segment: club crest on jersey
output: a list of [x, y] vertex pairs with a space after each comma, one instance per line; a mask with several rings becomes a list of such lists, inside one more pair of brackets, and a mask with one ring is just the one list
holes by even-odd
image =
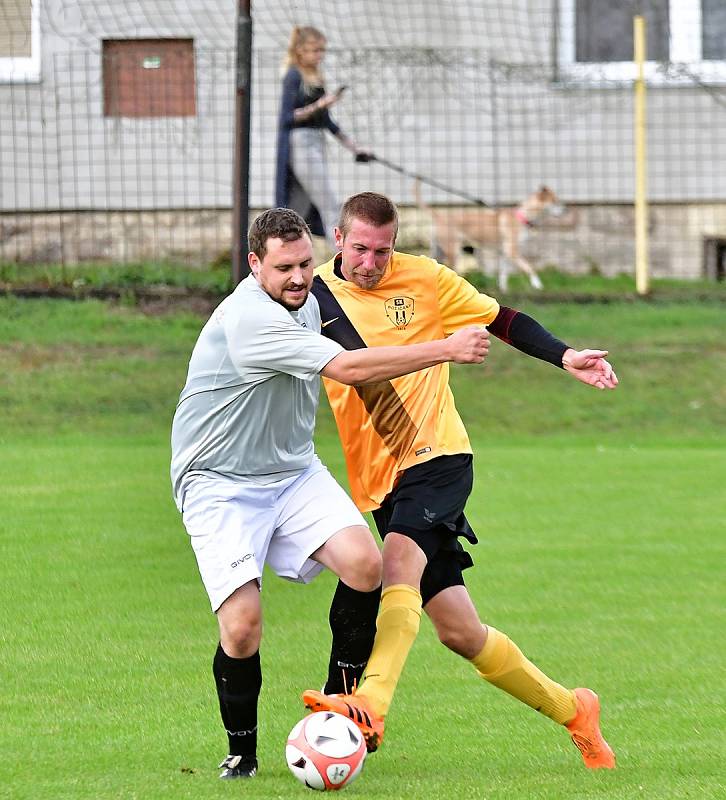
[[410, 322], [414, 314], [414, 301], [411, 297], [402, 296], [400, 297], [394, 297], [387, 299], [384, 303], [386, 314], [389, 319], [397, 329], [405, 329]]

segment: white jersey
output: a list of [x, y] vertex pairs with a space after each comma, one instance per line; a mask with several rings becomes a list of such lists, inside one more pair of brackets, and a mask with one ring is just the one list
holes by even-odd
[[320, 386], [320, 370], [344, 349], [340, 345], [320, 335], [320, 313], [317, 301], [311, 293], [300, 311], [290, 312], [266, 294], [251, 274], [217, 308], [202, 330], [191, 356], [187, 379], [174, 415], [171, 440], [172, 452], [171, 475], [175, 501], [181, 511], [183, 500], [183, 478], [190, 473], [217, 474], [266, 486], [304, 471], [311, 463], [314, 455], [313, 436]]

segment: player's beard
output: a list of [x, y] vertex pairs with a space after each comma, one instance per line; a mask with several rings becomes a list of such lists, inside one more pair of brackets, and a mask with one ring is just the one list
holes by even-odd
[[[309, 287], [305, 286], [299, 287], [288, 287], [281, 292], [280, 298], [278, 298], [278, 302], [288, 311], [297, 311], [303, 306], [306, 301], [309, 294]], [[285, 300], [286, 292], [287, 292], [294, 288], [298, 288], [302, 291], [298, 299], [296, 299], [292, 302]]]
[[354, 273], [353, 282], [360, 288], [366, 290], [372, 290], [378, 285], [383, 277], [385, 270], [369, 275], [363, 275], [358, 273]]

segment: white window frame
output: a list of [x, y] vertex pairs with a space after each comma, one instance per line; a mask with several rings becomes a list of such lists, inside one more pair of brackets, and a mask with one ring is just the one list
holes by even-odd
[[17, 83], [36, 83], [41, 81], [40, 32], [40, 0], [32, 0], [31, 5], [31, 55], [27, 57], [0, 57], [0, 84]]
[[[644, 65], [644, 76], [650, 84], [658, 86], [692, 85], [694, 79], [708, 83], [726, 83], [726, 60], [702, 60], [702, 20], [700, 0], [669, 0], [670, 35], [669, 50], [669, 63], [665, 65], [655, 61], [646, 61]], [[635, 80], [637, 76], [637, 66], [631, 61], [590, 63], [576, 62], [576, 0], [559, 0], [558, 58], [559, 80], [565, 83], [612, 85]]]

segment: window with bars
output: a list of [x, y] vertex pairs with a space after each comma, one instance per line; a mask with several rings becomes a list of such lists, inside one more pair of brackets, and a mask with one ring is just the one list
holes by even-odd
[[558, 0], [558, 44], [559, 74], [563, 80], [584, 80], [617, 81], [632, 80], [636, 75], [633, 60], [633, 19], [636, 14], [643, 15], [646, 25], [646, 76], [650, 82], [668, 85], [694, 78], [717, 83], [726, 81], [726, 2], [721, 0], [566, 0]]

